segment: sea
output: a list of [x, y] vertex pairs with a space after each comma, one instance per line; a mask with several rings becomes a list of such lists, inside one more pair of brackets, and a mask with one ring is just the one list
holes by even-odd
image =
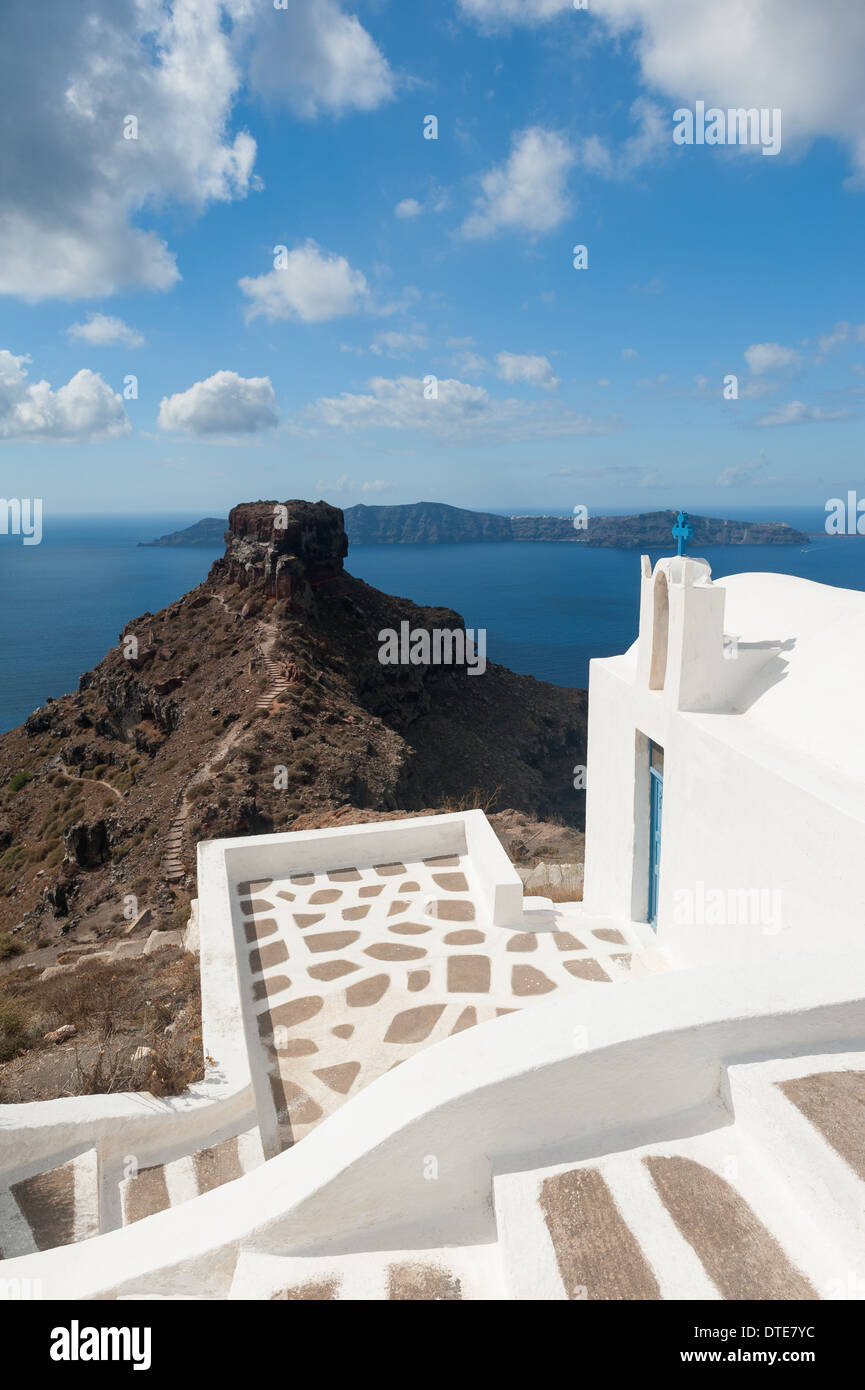
[[[47, 699], [75, 690], [80, 675], [97, 663], [131, 619], [160, 609], [203, 580], [223, 546], [151, 548], [137, 544], [193, 524], [202, 514], [45, 517], [41, 544], [25, 547], [21, 537], [0, 534], [0, 733], [16, 726]], [[463, 615], [467, 627], [487, 630], [487, 659], [562, 686], [586, 687], [589, 658], [623, 652], [635, 639], [639, 593], [639, 552], [556, 543], [503, 543], [440, 545], [351, 546], [345, 568], [377, 588], [428, 605], [450, 607]], [[778, 571], [841, 587], [865, 590], [865, 537], [827, 536], [824, 511], [793, 508], [785, 511], [739, 507], [730, 511], [749, 520], [781, 520], [813, 535], [809, 545], [782, 547], [701, 547], [715, 577], [741, 572]]]

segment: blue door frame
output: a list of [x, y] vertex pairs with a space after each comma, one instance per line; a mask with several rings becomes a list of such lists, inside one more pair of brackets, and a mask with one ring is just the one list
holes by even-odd
[[650, 810], [649, 881], [648, 921], [657, 931], [658, 898], [661, 842], [663, 792], [663, 775], [657, 767], [650, 766]]

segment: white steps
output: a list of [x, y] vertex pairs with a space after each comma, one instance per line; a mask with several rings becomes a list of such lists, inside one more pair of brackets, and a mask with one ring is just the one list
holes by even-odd
[[167, 1163], [140, 1169], [136, 1175], [125, 1178], [119, 1184], [121, 1221], [124, 1226], [187, 1201], [239, 1177], [259, 1166], [264, 1160], [259, 1132], [257, 1128], [189, 1155], [184, 1155]]
[[0, 1247], [5, 1258], [74, 1243], [100, 1234], [99, 1164], [96, 1149], [91, 1148], [55, 1168], [20, 1179], [0, 1193]]
[[[738, 1124], [746, 1130], [752, 1145], [770, 1161], [774, 1179], [785, 1187], [799, 1211], [808, 1214], [809, 1224], [819, 1232], [819, 1240], [829, 1243], [833, 1255], [819, 1286], [826, 1296], [850, 1296], [830, 1291], [858, 1283], [861, 1298], [865, 1298], [865, 1183], [845, 1159], [781, 1089], [779, 1084], [798, 1078], [825, 1077], [834, 1072], [865, 1072], [865, 1054], [835, 1053], [742, 1064], [728, 1068], [727, 1081]], [[865, 1131], [861, 1132], [861, 1152], [865, 1163]]]
[[[706, 1130], [671, 1140], [495, 1174], [494, 1199], [506, 1293], [513, 1299], [755, 1299], [865, 1298], [865, 1181], [776, 1083], [809, 1077], [805, 1092], [816, 1090], [828, 1127], [835, 1121], [840, 1146], [852, 1154], [860, 1170], [865, 1166], [865, 1143], [858, 1159], [860, 1125], [865, 1142], [865, 1054], [852, 1052], [730, 1066], [725, 1080], [731, 1109], [722, 1108]], [[831, 1073], [844, 1073], [843, 1081], [833, 1086]]]
[[505, 1296], [496, 1244], [459, 1247], [365, 1252], [360, 1254], [292, 1257], [249, 1252], [240, 1252], [229, 1297], [233, 1299], [321, 1301], [332, 1300], [385, 1301], [389, 1300], [442, 1301], [501, 1299]]

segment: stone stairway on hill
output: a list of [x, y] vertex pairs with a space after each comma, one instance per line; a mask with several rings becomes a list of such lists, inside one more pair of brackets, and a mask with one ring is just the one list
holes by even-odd
[[287, 690], [289, 683], [285, 670], [284, 664], [264, 655], [263, 662], [267, 686], [265, 690], [256, 703], [255, 708], [259, 710], [269, 710], [275, 701]]
[[175, 882], [185, 877], [185, 870], [182, 858], [182, 845], [186, 815], [184, 810], [176, 817], [171, 826], [165, 841], [163, 860], [163, 872], [167, 882]]
[[[182, 850], [187, 812], [186, 790], [201, 776], [203, 771], [209, 764], [207, 763], [194, 774], [181, 799], [180, 810], [170, 826], [165, 842], [162, 863], [162, 872], [167, 883], [176, 883], [186, 878], [186, 869], [183, 861]], [[254, 705], [255, 710], [270, 710], [273, 704], [288, 688], [289, 680], [284, 663], [270, 658], [267, 646], [259, 645], [256, 651], [263, 667], [267, 686]], [[229, 735], [227, 742], [233, 741], [237, 736], [236, 727]], [[275, 631], [269, 634], [270, 644], [275, 640]], [[217, 755], [211, 753], [211, 761]]]

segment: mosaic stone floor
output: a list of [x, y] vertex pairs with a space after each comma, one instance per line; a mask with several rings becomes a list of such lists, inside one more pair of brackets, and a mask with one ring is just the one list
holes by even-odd
[[406, 864], [396, 863], [236, 884], [234, 889], [248, 946], [251, 988], [282, 1148], [292, 1144], [364, 1086], [417, 1051], [449, 1035], [546, 998], [556, 990], [585, 988], [587, 983], [610, 983], [630, 972], [632, 958], [623, 935], [614, 928], [568, 930], [568, 904], [556, 907], [555, 930], [528, 932], [492, 927], [475, 905], [481, 901], [469, 858], [453, 855]]

